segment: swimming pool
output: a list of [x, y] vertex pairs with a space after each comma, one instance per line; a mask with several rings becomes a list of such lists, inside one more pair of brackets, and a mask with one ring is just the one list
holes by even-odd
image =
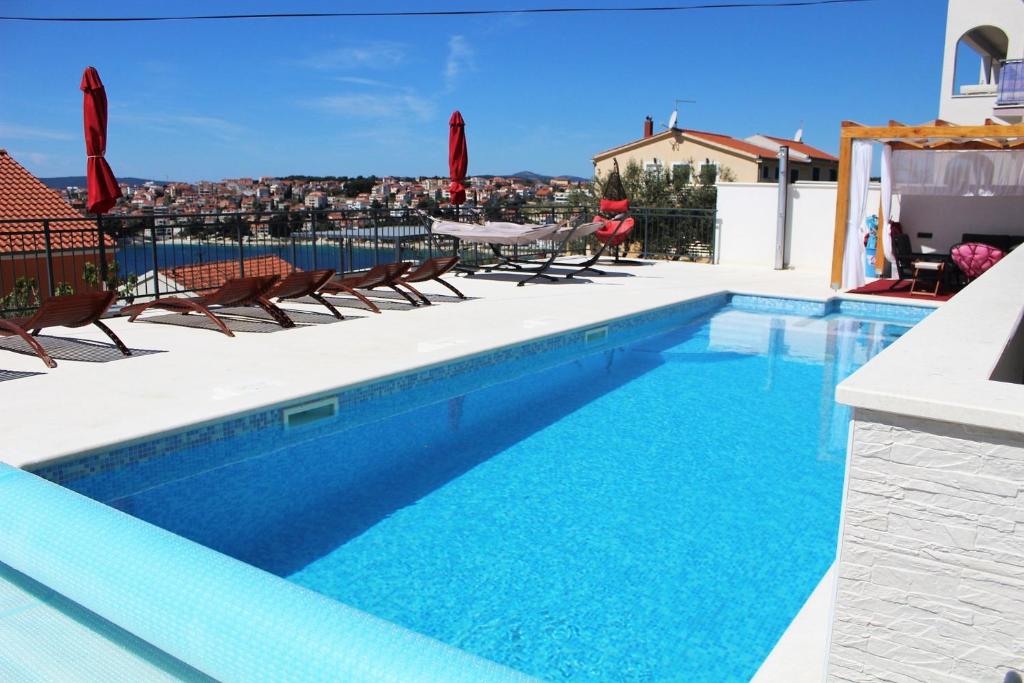
[[298, 407], [254, 416], [235, 428], [218, 425], [171, 438], [155, 449], [140, 445], [37, 471], [97, 500], [340, 601], [539, 678], [580, 680], [745, 680], [753, 674], [834, 559], [848, 415], [833, 404], [834, 386], [926, 314], [926, 308], [737, 297], [717, 297], [555, 338], [355, 389]]

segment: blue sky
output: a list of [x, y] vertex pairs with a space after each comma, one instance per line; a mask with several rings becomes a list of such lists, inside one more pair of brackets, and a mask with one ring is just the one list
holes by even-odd
[[[927, 121], [937, 115], [946, 5], [942, 0], [879, 0], [873, 3], [794, 9], [711, 10], [665, 14], [533, 15], [512, 17], [303, 19], [135, 24], [35, 24], [0, 21], [0, 144], [38, 176], [81, 175], [85, 167], [79, 83], [85, 65], [98, 68], [110, 99], [108, 158], [117, 175], [176, 180], [286, 174], [447, 174], [447, 121], [452, 109], [460, 109], [467, 122], [471, 173], [506, 174], [522, 170], [590, 176], [592, 154], [639, 137], [646, 114], [665, 124], [678, 97], [698, 101], [681, 107], [680, 126], [744, 136], [760, 132], [788, 137], [803, 123], [807, 142], [835, 152], [842, 118], [870, 123]], [[245, 2], [105, 2], [92, 16], [157, 14], [450, 8], [452, 3], [276, 1]], [[0, 15], [81, 16], [90, 10], [86, 3], [54, 1], [44, 3], [0, 0]], [[458, 7], [614, 6], [648, 4], [635, 0], [463, 0]]]

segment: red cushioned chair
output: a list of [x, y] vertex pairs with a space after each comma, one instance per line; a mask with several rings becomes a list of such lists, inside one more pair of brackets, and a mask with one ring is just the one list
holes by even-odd
[[613, 249], [613, 263], [621, 264], [619, 247], [626, 242], [635, 226], [634, 218], [628, 216], [629, 208], [629, 200], [622, 200], [618, 201], [601, 199], [599, 209], [602, 214], [613, 216], [613, 218], [605, 218], [597, 215], [594, 220], [603, 220], [606, 225], [594, 233], [594, 237], [602, 244], [601, 252], [610, 247]]
[[998, 248], [987, 244], [969, 242], [957, 244], [951, 248], [950, 257], [963, 274], [968, 283], [979, 277], [1005, 256], [1005, 252]]

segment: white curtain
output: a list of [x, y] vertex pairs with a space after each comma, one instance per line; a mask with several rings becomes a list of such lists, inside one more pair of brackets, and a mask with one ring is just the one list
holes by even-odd
[[885, 258], [890, 265], [890, 272], [895, 272], [895, 257], [892, 252], [891, 231], [890, 222], [899, 221], [899, 197], [893, 195], [893, 179], [892, 174], [893, 150], [891, 145], [887, 144], [883, 146], [883, 153], [881, 165], [881, 192], [882, 214], [880, 218], [882, 228], [882, 247]]
[[905, 195], [959, 196], [1024, 196], [1024, 149], [988, 150], [935, 150], [897, 150], [892, 153], [891, 177], [893, 192]]
[[842, 279], [842, 289], [851, 289], [863, 286], [866, 282], [864, 237], [865, 233], [865, 220], [867, 213], [868, 189], [872, 160], [872, 143], [865, 140], [854, 140], [852, 147], [850, 184], [849, 189], [849, 204], [843, 262]]

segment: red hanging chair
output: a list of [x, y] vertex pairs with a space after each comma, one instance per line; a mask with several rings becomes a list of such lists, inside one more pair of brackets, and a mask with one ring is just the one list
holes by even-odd
[[616, 263], [620, 263], [618, 247], [627, 241], [635, 225], [634, 219], [628, 215], [629, 211], [629, 201], [622, 182], [617, 160], [613, 160], [613, 170], [604, 186], [599, 206], [600, 215], [594, 217], [594, 220], [603, 222], [604, 226], [594, 233], [594, 237], [603, 245], [614, 248], [613, 256]]

